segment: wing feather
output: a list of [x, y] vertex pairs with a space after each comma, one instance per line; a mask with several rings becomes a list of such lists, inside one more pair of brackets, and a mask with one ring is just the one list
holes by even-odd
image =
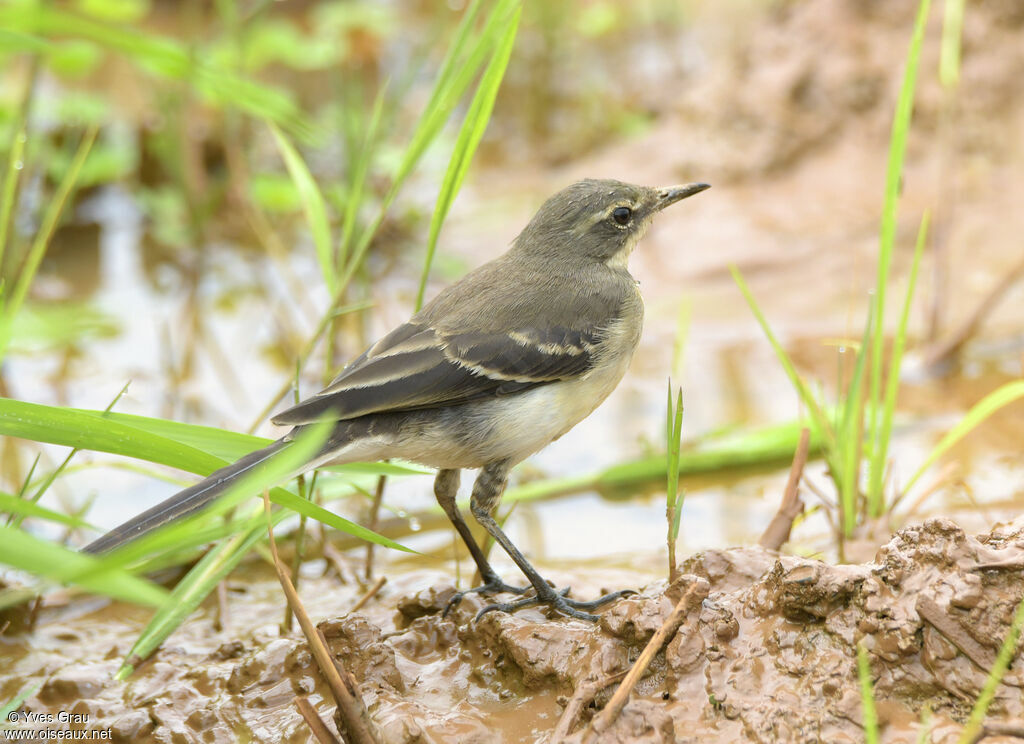
[[600, 333], [563, 328], [523, 328], [508, 333], [480, 332], [445, 334], [412, 321], [392, 331], [349, 366], [321, 392], [274, 417], [274, 424], [295, 425], [313, 422], [328, 411], [342, 420], [378, 412], [411, 410], [458, 404], [493, 395], [509, 395], [540, 385], [585, 374], [593, 362], [593, 353], [600, 342]]

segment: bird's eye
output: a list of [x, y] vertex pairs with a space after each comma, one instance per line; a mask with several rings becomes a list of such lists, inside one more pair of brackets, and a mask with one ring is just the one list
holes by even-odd
[[632, 210], [627, 207], [617, 207], [612, 212], [612, 219], [618, 224], [624, 226], [630, 222], [632, 215]]

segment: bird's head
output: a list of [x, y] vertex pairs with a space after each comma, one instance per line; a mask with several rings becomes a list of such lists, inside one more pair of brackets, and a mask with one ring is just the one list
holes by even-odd
[[643, 187], [613, 180], [586, 179], [573, 184], [552, 196], [545, 202], [515, 241], [515, 249], [530, 254], [549, 257], [582, 258], [601, 262], [617, 268], [625, 268], [629, 255], [648, 228], [654, 216], [666, 207], [709, 188], [709, 184], [697, 183], [660, 188]]

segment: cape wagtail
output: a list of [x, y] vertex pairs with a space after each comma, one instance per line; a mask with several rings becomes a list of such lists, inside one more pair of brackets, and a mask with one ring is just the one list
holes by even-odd
[[[492, 515], [505, 488], [510, 468], [566, 433], [589, 414], [613, 391], [626, 371], [642, 332], [643, 304], [636, 282], [627, 270], [628, 257], [660, 210], [709, 187], [702, 183], [660, 188], [641, 187], [612, 180], [583, 180], [549, 197], [505, 254], [469, 273], [353, 361], [322, 391], [272, 418], [273, 423], [294, 427], [282, 439], [231, 464], [118, 527], [83, 549], [90, 553], [105, 552], [203, 508], [225, 490], [232, 481], [289, 445], [298, 431], [328, 414], [338, 420], [326, 444], [305, 470], [331, 464], [399, 458], [438, 468], [434, 489], [438, 501], [465, 543], [485, 583], [472, 592], [529, 595], [516, 601], [484, 607], [508, 612], [542, 603], [565, 615], [595, 621], [590, 611], [628, 592], [616, 592], [588, 602], [575, 601], [549, 586], [504, 533]], [[490, 566], [455, 503], [462, 468], [480, 469], [471, 494], [471, 513], [527, 576], [533, 590], [506, 585]]]

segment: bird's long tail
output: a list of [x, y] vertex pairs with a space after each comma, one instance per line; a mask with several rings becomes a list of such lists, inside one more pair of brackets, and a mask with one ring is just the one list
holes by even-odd
[[226, 490], [236, 480], [289, 445], [285, 440], [280, 440], [248, 454], [237, 461], [216, 471], [206, 478], [192, 486], [179, 492], [162, 502], [115, 528], [83, 548], [83, 552], [96, 554], [110, 551], [172, 522], [193, 514], [209, 504]]

